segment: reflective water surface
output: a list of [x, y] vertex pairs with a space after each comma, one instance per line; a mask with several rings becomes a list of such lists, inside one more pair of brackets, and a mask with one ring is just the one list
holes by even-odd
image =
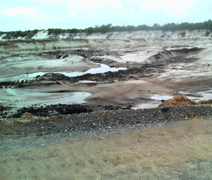
[[[96, 68], [92, 68], [84, 72], [56, 72], [59, 73], [66, 75], [64, 76], [72, 77], [81, 76], [85, 74], [92, 74], [103, 73], [111, 71], [112, 72], [116, 72], [120, 70], [126, 70], [128, 69], [123, 67], [117, 68], [112, 68], [104, 64], [100, 64], [100, 67]], [[28, 79], [32, 79], [39, 75], [41, 76], [47, 73], [48, 72], [36, 72], [34, 73], [26, 74], [22, 74], [18, 76], [11, 77], [5, 78], [0, 78], [0, 81], [19, 81]]]

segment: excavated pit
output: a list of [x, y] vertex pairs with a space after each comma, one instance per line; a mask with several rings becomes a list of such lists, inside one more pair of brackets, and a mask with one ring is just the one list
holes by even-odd
[[[17, 112], [24, 108], [26, 112], [34, 108], [45, 109], [43, 114], [50, 116], [52, 114], [47, 112], [46, 107], [54, 108], [59, 105], [67, 107], [65, 111], [58, 110], [57, 114], [66, 112], [69, 106], [84, 106], [93, 111], [106, 108], [108, 106], [114, 109], [132, 109], [157, 107], [162, 99], [153, 98], [157, 94], [162, 97], [171, 96], [179, 92], [186, 92], [192, 96], [195, 101], [206, 101], [211, 87], [210, 78], [211, 67], [209, 59], [210, 55], [210, 46], [207, 45], [209, 36], [205, 37], [206, 31], [204, 30], [198, 31], [181, 31], [171, 32], [153, 31], [149, 32], [143, 31], [133, 32], [129, 34], [127, 32], [98, 34], [98, 38], [93, 34], [72, 34], [61, 36], [40, 32], [31, 39], [27, 40], [21, 39], [2, 40], [0, 45], [2, 53], [0, 57], [1, 65], [1, 78], [7, 78], [0, 82], [0, 87], [1, 103], [1, 118], [13, 117], [17, 117]], [[112, 68], [114, 67], [118, 68], [122, 67], [127, 69], [120, 70], [116, 72], [109, 72], [93, 74], [89, 74], [89, 69], [98, 68], [99, 64], [96, 63], [104, 64]], [[68, 99], [71, 94], [80, 92], [90, 94], [77, 104], [77, 101], [73, 101], [73, 104], [66, 104], [68, 100], [63, 101], [63, 97]], [[84, 73], [74, 77], [69, 77], [68, 74], [77, 72]], [[42, 72], [42, 74], [35, 77], [30, 77], [34, 74]], [[42, 39], [38, 38], [42, 35]], [[198, 43], [202, 40], [202, 44]]]
[[[101, 109], [102, 110], [108, 110], [107, 105], [112, 109], [125, 109], [143, 107], [156, 107], [159, 101], [150, 97], [154, 94], [158, 93], [150, 84], [155, 84], [158, 89], [162, 88], [156, 80], [164, 73], [166, 73], [168, 67], [173, 64], [175, 65], [184, 63], [189, 64], [194, 63], [199, 60], [196, 56], [204, 50], [196, 47], [190, 48], [178, 48], [180, 49], [168, 50], [164, 50], [146, 59], [146, 64], [142, 62], [131, 62], [131, 61], [124, 63], [116, 60], [121, 58], [125, 52], [111, 51], [107, 50], [107, 52], [100, 50], [76, 50], [54, 51], [38, 53], [29, 53], [21, 56], [26, 63], [27, 56], [31, 57], [34, 56], [38, 59], [40, 57], [56, 61], [56, 59], [64, 61], [69, 60], [72, 64], [78, 61], [73, 58], [77, 58], [82, 62], [94, 66], [93, 62], [98, 63], [104, 63], [112, 67], [117, 67], [124, 66], [128, 69], [124, 70], [118, 70], [117, 72], [93, 73], [95, 74], [86, 73], [82, 75], [76, 75], [76, 77], [69, 77], [66, 75], [59, 73], [44, 73], [33, 78], [28, 78], [21, 80], [0, 82], [2, 94], [6, 92], [13, 92], [17, 91], [17, 99], [13, 93], [4, 98], [1, 108], [1, 118], [12, 117], [17, 117], [24, 113], [24, 111], [35, 113], [37, 116], [40, 113], [45, 116], [49, 116], [61, 114], [72, 114], [72, 112], [68, 110], [70, 105], [66, 106], [64, 103], [60, 102], [65, 110], [61, 111], [56, 108], [55, 113], [47, 113], [52, 111], [57, 105], [46, 103], [40, 106], [42, 107], [46, 106], [50, 108], [34, 108], [32, 103], [39, 104], [35, 102], [30, 103], [23, 109], [23, 105], [19, 101], [28, 101], [29, 97], [24, 99], [24, 100], [19, 97], [18, 91], [27, 92], [35, 93], [32, 89], [37, 89], [36, 93], [42, 92], [48, 96], [52, 93], [60, 94], [81, 92], [87, 88], [87, 92], [92, 94], [91, 96], [86, 98], [85, 105], [71, 105], [71, 107], [76, 107], [73, 113], [89, 112]], [[174, 94], [176, 91], [185, 90], [185, 86], [183, 89], [176, 88], [180, 83], [173, 82], [174, 87], [169, 87], [165, 90], [170, 95]], [[11, 54], [0, 59], [6, 62], [6, 58], [11, 58], [18, 57], [18, 54]], [[136, 93], [134, 89], [130, 94], [130, 87], [132, 83], [137, 91]], [[104, 93], [98, 91], [103, 88], [108, 89], [109, 94], [107, 96], [107, 89]], [[165, 83], [165, 87], [170, 86], [170, 82], [163, 81], [162, 84]], [[12, 102], [8, 103], [7, 100], [10, 100], [12, 95], [13, 101], [18, 101], [19, 103]], [[85, 106], [90, 110], [84, 110]], [[130, 53], [135, 52], [139, 52], [137, 51], [130, 51]], [[129, 81], [129, 88], [127, 84]], [[153, 106], [150, 105], [152, 102]], [[148, 88], [143, 88], [145, 86]]]
[[[84, 33], [68, 34], [49, 34], [45, 31], [38, 32], [32, 39], [26, 40], [22, 39], [0, 40], [0, 150], [1, 154], [0, 167], [0, 178], [17, 179], [39, 179], [43, 178], [50, 179], [100, 179], [100, 177], [119, 179], [159, 179], [175, 178], [180, 179], [188, 179], [203, 178], [210, 179], [211, 155], [212, 110], [211, 106], [212, 92], [212, 62], [211, 32], [207, 30], [186, 31], [147, 31], [95, 33], [89, 35]], [[99, 68], [99, 64], [107, 65], [111, 68], [127, 68], [116, 72], [105, 72], [93, 74], [83, 74], [92, 69]], [[78, 72], [83, 73], [75, 77], [69, 77], [68, 74]], [[83, 95], [78, 97], [73, 94]]]

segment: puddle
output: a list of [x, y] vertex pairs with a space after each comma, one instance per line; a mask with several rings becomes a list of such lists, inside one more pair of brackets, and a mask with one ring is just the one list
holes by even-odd
[[[5, 98], [4, 99], [6, 100], [1, 100], [3, 103], [12, 102], [16, 104], [17, 106], [21, 107], [26, 106], [24, 107], [29, 106], [33, 104], [64, 104], [80, 104], [85, 103], [84, 99], [85, 99], [91, 95], [90, 93], [84, 92], [79, 92], [53, 93], [49, 93], [39, 92], [38, 90], [34, 89], [19, 89], [5, 88], [0, 90], [0, 96]], [[114, 72], [117, 71], [121, 70], [125, 70], [128, 68], [111, 68], [108, 66], [100, 63], [100, 67], [96, 68], [92, 68], [85, 72], [73, 72], [69, 73], [65, 72], [58, 72], [70, 77], [74, 77], [79, 76], [90, 73], [91, 74], [102, 73], [110, 71]], [[46, 73], [44, 72], [35, 72], [37, 73], [27, 74], [23, 74], [18, 76], [5, 78], [0, 78], [1, 81], [5, 81], [7, 80], [12, 81], [19, 80], [19, 81], [27, 79], [31, 79], [39, 75], [42, 75]]]
[[212, 89], [204, 91], [202, 91], [194, 93], [185, 92], [181, 91], [179, 93], [185, 94], [187, 97], [193, 100], [207, 100], [212, 99]]
[[200, 96], [199, 99], [202, 100], [207, 100], [212, 99], [212, 90], [208, 90], [210, 91], [205, 91], [199, 92], [196, 94]]
[[61, 93], [52, 93], [36, 92], [32, 90], [26, 89], [27, 90], [21, 89], [17, 89], [5, 88], [4, 91], [6, 92], [0, 92], [1, 95], [2, 93], [5, 100], [1, 100], [2, 103], [11, 102], [15, 103], [18, 107], [24, 107], [29, 106], [33, 104], [44, 104], [48, 105], [53, 104], [81, 104], [87, 102], [84, 100], [92, 94], [85, 92], [81, 92]]
[[[154, 108], [158, 107], [161, 103], [161, 100], [165, 100], [166, 101], [173, 98], [175, 96], [169, 96], [157, 94], [153, 94], [155, 95], [152, 95], [148, 102], [136, 104], [132, 109], [147, 109]], [[211, 90], [205, 91], [194, 93], [184, 92], [182, 91], [178, 92], [185, 95], [190, 99], [196, 101], [203, 100], [207, 100], [212, 99], [212, 88]]]
[[156, 108], [162, 103], [159, 101], [151, 101], [147, 103], [142, 103], [138, 104], [131, 108], [132, 109], [136, 109], [134, 110], [139, 109], [147, 109]]
[[[193, 92], [191, 95], [191, 93], [180, 91], [179, 93], [186, 95], [189, 99], [194, 100], [204, 100], [208, 99], [209, 96], [208, 96], [204, 95], [207, 93], [205, 92], [199, 92], [194, 94]], [[164, 100], [166, 101], [173, 98], [174, 96], [175, 95], [171, 96], [166, 96], [158, 94], [154, 94], [151, 98], [152, 100], [156, 100], [159, 101]], [[211, 97], [212, 99], [212, 95], [211, 93]], [[211, 92], [212, 94], [212, 91]]]
[[100, 67], [96, 68], [92, 68], [84, 72], [73, 72], [69, 73], [65, 72], [58, 72], [60, 73], [66, 75], [64, 76], [72, 77], [81, 76], [87, 74], [92, 74], [103, 73], [111, 71], [112, 72], [116, 72], [120, 70], [126, 70], [128, 69], [123, 67], [117, 68], [112, 68], [104, 64], [100, 64]]
[[155, 94], [150, 98], [153, 100], [159, 100], [157, 101], [166, 100], [173, 98], [173, 96], [165, 96], [157, 94]]
[[[84, 72], [69, 72], [71, 73], [63, 72], [56, 72], [59, 73], [66, 75], [64, 76], [72, 77], [81, 76], [85, 74], [92, 74], [103, 73], [111, 71], [112, 72], [116, 72], [120, 70], [126, 70], [128, 69], [123, 67], [117, 68], [112, 68], [104, 64], [100, 64], [100, 67], [96, 68], [92, 68]], [[35, 72], [37, 73], [33, 73], [26, 75], [28, 74], [22, 74], [18, 76], [4, 78], [0, 78], [0, 81], [15, 81], [20, 80], [18, 81], [29, 79], [29, 80], [34, 78], [35, 77], [39, 75], [41, 76], [49, 72]]]

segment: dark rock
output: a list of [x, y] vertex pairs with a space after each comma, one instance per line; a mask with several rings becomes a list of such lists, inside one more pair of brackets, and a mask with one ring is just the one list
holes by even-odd
[[162, 112], [167, 112], [169, 109], [169, 107], [164, 107], [162, 108], [161, 109]]
[[38, 81], [45, 80], [51, 81], [64, 80], [69, 80], [69, 77], [66, 76], [60, 73], [47, 73], [42, 76], [36, 76], [36, 80]]
[[58, 59], [59, 59], [64, 55], [60, 54], [55, 57]]

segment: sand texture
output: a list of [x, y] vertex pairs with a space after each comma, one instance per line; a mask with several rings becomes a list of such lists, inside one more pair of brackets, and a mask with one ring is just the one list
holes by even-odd
[[208, 180], [212, 178], [212, 135], [212, 124], [211, 117], [185, 121], [171, 122], [167, 124], [158, 124], [154, 127], [137, 130], [120, 134], [108, 135], [102, 134], [95, 137], [86, 136], [80, 137], [55, 139], [51, 136], [51, 141], [48, 140], [49, 136], [42, 136], [36, 139], [30, 138], [12, 140], [4, 142], [0, 149], [0, 162], [1, 180], [24, 179], [44, 179], [82, 180], [95, 179], [115, 179], [119, 180], [130, 179], [145, 179], [174, 179], [178, 180], [185, 179], [203, 179]]

